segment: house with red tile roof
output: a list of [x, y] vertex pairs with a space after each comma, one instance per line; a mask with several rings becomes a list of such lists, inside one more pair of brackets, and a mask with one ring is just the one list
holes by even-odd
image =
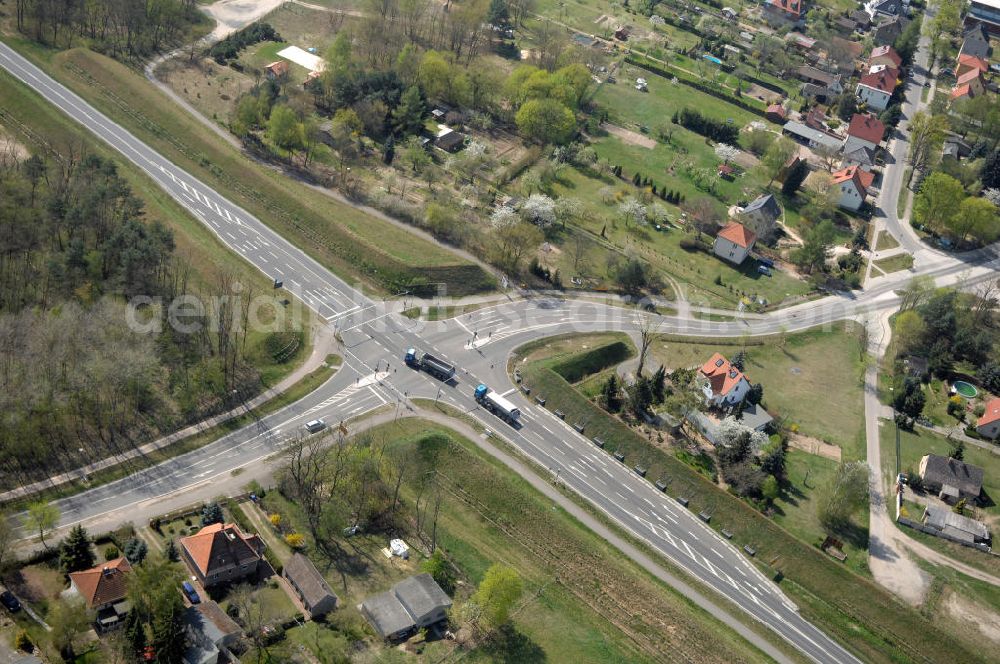
[[262, 559], [265, 546], [262, 539], [256, 534], [246, 535], [235, 523], [218, 523], [203, 527], [198, 533], [180, 539], [181, 548], [185, 562], [204, 587], [227, 583], [256, 574]]
[[130, 608], [129, 604], [126, 600], [128, 587], [128, 578], [132, 571], [132, 567], [126, 558], [120, 557], [90, 569], [68, 574], [70, 581], [70, 592], [79, 596], [89, 610], [96, 612], [95, 624], [98, 629], [105, 630], [117, 626], [127, 614]]
[[989, 69], [989, 62], [984, 59], [968, 54], [962, 54], [958, 57], [955, 75], [959, 77], [970, 71], [979, 71], [985, 74]]
[[715, 353], [699, 370], [699, 374], [703, 380], [702, 390], [708, 403], [717, 407], [723, 407], [737, 404], [743, 401], [751, 387], [749, 380], [740, 370], [735, 367], [720, 353]]
[[743, 262], [752, 249], [756, 240], [756, 234], [744, 225], [732, 220], [727, 226], [720, 230], [713, 244], [713, 250], [716, 255], [728, 261], [738, 265]]
[[783, 105], [779, 103], [775, 103], [768, 106], [765, 112], [765, 118], [777, 124], [783, 124], [786, 118], [786, 111]]
[[877, 150], [883, 139], [885, 132], [885, 125], [874, 114], [863, 114], [857, 113], [852, 116], [847, 132], [844, 148], [845, 155], [859, 147], [867, 148], [873, 151]]
[[768, 0], [763, 7], [763, 13], [765, 20], [774, 25], [797, 25], [803, 22], [805, 14], [804, 0]]
[[874, 70], [862, 76], [856, 90], [857, 97], [871, 109], [877, 111], [885, 110], [898, 83], [899, 70], [893, 68], [877, 65]]
[[839, 191], [838, 206], [854, 211], [859, 209], [866, 199], [868, 188], [872, 185], [875, 176], [871, 173], [867, 172], [855, 165], [851, 165], [833, 173], [833, 185]]
[[976, 424], [977, 433], [987, 439], [994, 440], [1000, 436], [1000, 398], [994, 398], [986, 403], [984, 413], [978, 420]]
[[958, 77], [957, 81], [950, 94], [952, 100], [972, 98], [982, 95], [985, 91], [985, 83], [983, 73], [976, 69], [970, 69]]
[[884, 65], [890, 68], [900, 69], [902, 65], [902, 58], [894, 48], [890, 45], [876, 46], [872, 51], [869, 57], [869, 67], [877, 65]]
[[276, 80], [281, 78], [288, 74], [290, 67], [289, 62], [284, 60], [280, 60], [267, 64], [264, 68], [266, 77], [270, 80]]

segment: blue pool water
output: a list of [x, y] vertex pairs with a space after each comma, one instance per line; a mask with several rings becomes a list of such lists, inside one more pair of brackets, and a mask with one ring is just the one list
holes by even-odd
[[704, 54], [703, 58], [712, 62], [721, 66], [722, 62], [719, 58], [708, 54]]

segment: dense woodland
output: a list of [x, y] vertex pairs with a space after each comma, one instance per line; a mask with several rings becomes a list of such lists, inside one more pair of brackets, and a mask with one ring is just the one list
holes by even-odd
[[62, 48], [72, 47], [78, 41], [84, 41], [95, 50], [120, 58], [138, 58], [152, 54], [175, 42], [195, 24], [206, 20], [198, 10], [196, 0], [14, 0], [17, 29], [38, 41]]
[[[247, 363], [248, 351], [242, 324], [251, 292], [246, 288], [237, 296], [238, 285], [228, 276], [212, 289], [225, 297], [210, 300], [194, 333], [182, 334], [166, 323], [155, 333], [137, 332], [130, 325], [129, 303], [137, 296], [170, 299], [195, 292], [188, 286], [190, 268], [174, 256], [174, 241], [169, 229], [143, 219], [143, 206], [111, 162], [93, 155], [48, 163], [36, 157], [0, 164], [0, 413], [0, 487], [4, 488], [125, 449], [209, 414], [258, 389], [260, 377]], [[138, 310], [139, 319], [165, 317], [166, 308], [154, 304]]]

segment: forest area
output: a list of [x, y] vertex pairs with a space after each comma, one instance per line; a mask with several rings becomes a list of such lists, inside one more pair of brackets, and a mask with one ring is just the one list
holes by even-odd
[[[291, 332], [277, 331], [249, 344], [246, 323], [254, 293], [226, 273], [203, 294], [190, 285], [193, 267], [175, 254], [174, 234], [160, 222], [144, 220], [144, 206], [112, 162], [96, 155], [67, 154], [47, 161], [37, 156], [0, 162], [0, 359], [0, 488], [5, 489], [123, 451], [187, 424], [228, 408], [260, 390], [261, 378], [253, 362], [261, 346], [280, 346]], [[180, 298], [202, 302], [184, 312], [184, 326], [174, 325], [176, 308], [165, 304]]]
[[59, 48], [69, 48], [86, 44], [94, 50], [121, 59], [135, 59], [153, 54], [178, 41], [196, 25], [208, 22], [198, 9], [196, 0], [15, 0], [15, 14], [17, 30], [37, 41]]

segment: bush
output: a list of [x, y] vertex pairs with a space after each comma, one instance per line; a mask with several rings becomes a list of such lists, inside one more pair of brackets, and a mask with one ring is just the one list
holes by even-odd
[[103, 553], [105, 561], [109, 561], [118, 558], [120, 554], [119, 549], [114, 545], [110, 545], [105, 548]]
[[231, 34], [208, 49], [207, 54], [221, 64], [226, 64], [227, 61], [236, 59], [239, 55], [240, 51], [249, 46], [264, 41], [284, 42], [282, 38], [269, 23], [254, 23]]
[[22, 629], [18, 631], [15, 640], [15, 647], [24, 652], [29, 653], [34, 650], [34, 645], [31, 639], [25, 630]]
[[284, 537], [286, 544], [293, 549], [300, 549], [304, 547], [305, 543], [305, 539], [303, 535], [299, 533], [290, 533]]

